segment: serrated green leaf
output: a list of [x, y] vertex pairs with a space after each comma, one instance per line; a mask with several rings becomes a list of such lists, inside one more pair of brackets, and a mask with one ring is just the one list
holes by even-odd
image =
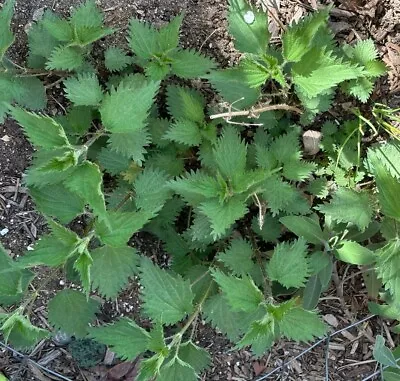
[[51, 118], [43, 115], [39, 115], [31, 113], [19, 108], [13, 107], [11, 110], [12, 117], [20, 124], [29, 140], [33, 145], [47, 149], [53, 149], [58, 147], [69, 146], [69, 142], [61, 125], [60, 125]]
[[328, 328], [324, 322], [318, 316], [315, 311], [308, 311], [300, 307], [294, 307], [284, 314], [283, 319], [278, 323], [282, 334], [290, 340], [307, 342], [313, 340], [317, 337], [321, 337], [326, 334]]
[[212, 275], [214, 279], [218, 284], [222, 291], [224, 296], [227, 300], [233, 311], [254, 312], [263, 300], [263, 295], [250, 277], [246, 276], [239, 278], [233, 276], [229, 276], [217, 270], [213, 270]]
[[308, 242], [315, 244], [321, 244], [325, 242], [325, 238], [322, 231], [320, 226], [317, 221], [311, 218], [303, 216], [287, 216], [280, 218], [280, 222], [286, 226], [290, 231], [294, 232], [297, 236], [302, 237]]
[[199, 92], [189, 88], [170, 85], [167, 89], [167, 99], [168, 111], [174, 119], [178, 120], [182, 119], [186, 119], [190, 120], [194, 122], [202, 122], [205, 116], [204, 112], [205, 102], [203, 96]]
[[64, 81], [65, 90], [67, 98], [77, 106], [98, 106], [103, 98], [103, 93], [98, 79], [96, 75], [92, 74], [80, 74], [76, 77], [70, 77]]
[[89, 294], [91, 290], [91, 268], [93, 263], [93, 259], [87, 249], [80, 253], [78, 257], [75, 261], [73, 265], [74, 270], [78, 273], [82, 287], [85, 292], [87, 298], [89, 298]]
[[55, 218], [59, 219], [61, 223], [66, 224], [78, 215], [83, 213], [85, 203], [81, 198], [74, 193], [70, 192], [66, 187], [61, 184], [54, 184], [54, 186], [42, 188], [30, 187], [29, 192], [31, 196], [32, 196], [37, 207], [41, 212]]
[[230, 247], [226, 251], [219, 253], [217, 257], [219, 261], [223, 262], [235, 275], [241, 275], [245, 276], [251, 272], [254, 264], [252, 260], [253, 254], [253, 249], [250, 243], [242, 238], [232, 240]]
[[307, 249], [306, 242], [302, 239], [298, 239], [292, 244], [285, 242], [277, 245], [274, 250], [274, 254], [267, 265], [267, 272], [269, 279], [278, 282], [287, 288], [294, 287], [299, 288], [303, 286], [310, 271], [308, 262], [306, 257]]
[[195, 370], [187, 363], [178, 358], [179, 357], [175, 357], [167, 363], [162, 366], [160, 370], [159, 376], [156, 378], [160, 381], [175, 381], [181, 379], [187, 381], [197, 381], [198, 379], [196, 375]]
[[199, 146], [202, 140], [202, 136], [198, 126], [194, 121], [181, 119], [176, 121], [172, 124], [168, 130], [165, 135], [165, 139], [179, 143], [189, 146]]
[[31, 58], [32, 56], [36, 57], [40, 57], [44, 58], [44, 63], [46, 63], [48, 58], [50, 57], [52, 53], [59, 45], [59, 41], [49, 33], [42, 23], [34, 23], [31, 27], [28, 32], [28, 40]]
[[268, 29], [267, 14], [260, 11], [250, 6], [248, 2], [244, 0], [230, 0], [228, 17], [229, 23], [229, 31], [235, 39], [235, 46], [237, 50], [248, 53], [261, 54], [265, 53], [270, 36]]
[[124, 247], [133, 234], [142, 228], [149, 220], [154, 215], [150, 212], [145, 211], [133, 212], [122, 212], [114, 211], [112, 212], [108, 212], [106, 216], [106, 221], [100, 220], [95, 222], [95, 230], [97, 235], [103, 243], [115, 247]]
[[317, 167], [316, 163], [303, 161], [294, 161], [294, 160], [285, 163], [282, 174], [286, 179], [293, 181], [303, 181], [307, 180], [316, 169]]
[[348, 263], [358, 265], [366, 265], [374, 263], [376, 258], [373, 252], [367, 248], [362, 246], [358, 243], [353, 241], [344, 240], [339, 243], [340, 245], [336, 250], [336, 257], [342, 261]]
[[123, 155], [111, 149], [107, 148], [102, 148], [97, 158], [102, 168], [106, 170], [109, 173], [113, 175], [118, 175], [122, 172], [126, 171], [129, 167], [129, 160]]
[[206, 78], [208, 79], [213, 86], [224, 99], [226, 101], [232, 104], [234, 103], [236, 107], [240, 109], [252, 106], [256, 103], [260, 95], [260, 89], [250, 87], [247, 83], [245, 74], [239, 68], [233, 67], [228, 69], [212, 71]]
[[72, 192], [76, 194], [83, 199], [87, 201], [92, 208], [94, 212], [100, 216], [104, 216], [106, 212], [104, 197], [102, 190], [102, 174], [98, 166], [88, 161], [85, 161], [74, 169], [73, 175], [64, 181], [64, 185]]
[[71, 71], [80, 67], [84, 64], [84, 58], [82, 53], [77, 48], [65, 46], [60, 46], [53, 50], [45, 67], [49, 70], [67, 70]]
[[77, 106], [72, 106], [68, 111], [66, 115], [61, 116], [57, 119], [64, 129], [68, 136], [76, 139], [84, 134], [89, 130], [92, 125], [93, 115], [93, 110], [91, 107]]
[[148, 359], [144, 360], [141, 361], [139, 367], [139, 373], [137, 377], [137, 381], [149, 381], [159, 374], [160, 367], [161, 367], [165, 359], [164, 356], [160, 355], [154, 355], [154, 356]]
[[378, 190], [378, 199], [383, 213], [388, 217], [398, 220], [400, 220], [400, 200], [398, 196], [400, 189], [400, 182], [395, 178], [391, 176], [389, 172], [385, 167], [383, 162], [379, 160], [379, 156], [370, 151], [368, 155], [368, 159], [373, 167], [373, 173], [375, 176], [376, 183]]
[[179, 347], [178, 357], [183, 361], [188, 364], [199, 374], [210, 366], [211, 359], [209, 353], [204, 349], [199, 347], [192, 342], [188, 341]]
[[130, 132], [116, 133], [112, 133], [110, 137], [108, 142], [108, 146], [113, 150], [129, 159], [131, 159], [140, 166], [142, 163], [145, 159], [145, 155], [147, 151], [145, 147], [149, 146], [151, 142], [151, 137], [147, 129], [141, 129]]
[[103, 20], [103, 16], [101, 12], [97, 6], [94, 0], [87, 0], [74, 9], [71, 15], [70, 20], [71, 23], [76, 29], [93, 27], [94, 28], [102, 26]]
[[144, 171], [138, 175], [134, 183], [135, 197], [136, 207], [142, 210], [156, 213], [160, 210], [168, 198], [172, 196], [172, 193], [167, 185], [168, 175], [161, 170], [148, 167], [146, 167]]
[[233, 179], [237, 173], [242, 173], [245, 171], [247, 155], [247, 145], [241, 139], [237, 132], [234, 128], [225, 128], [217, 142], [213, 151], [214, 158], [222, 175], [229, 179]]
[[0, 329], [2, 330], [6, 340], [10, 342], [15, 348], [25, 350], [32, 348], [35, 345], [41, 340], [46, 338], [51, 334], [46, 330], [42, 329], [33, 325], [27, 317], [19, 315], [18, 313], [14, 313], [10, 318], [5, 321]]
[[358, 78], [353, 80], [348, 81], [343, 87], [346, 92], [351, 95], [359, 99], [361, 102], [366, 103], [372, 93], [374, 84], [373, 83], [370, 79], [363, 77], [362, 78]]
[[52, 12], [47, 9], [41, 22], [41, 23], [47, 31], [50, 34], [59, 41], [66, 42], [72, 41], [74, 37], [74, 32], [72, 27], [68, 20], [61, 18]]
[[378, 52], [376, 48], [372, 39], [365, 39], [367, 40], [358, 41], [352, 50], [352, 57], [350, 57], [356, 59], [355, 60], [361, 64], [365, 64], [376, 59], [378, 55]]
[[205, 215], [207, 216], [210, 221], [212, 229], [212, 234], [215, 239], [222, 236], [226, 231], [229, 228], [239, 219], [243, 217], [247, 212], [248, 210], [244, 199], [232, 197], [226, 202], [222, 204], [217, 200], [215, 199], [205, 201], [199, 206], [199, 210]]
[[387, 243], [384, 247], [376, 251], [376, 267], [375, 267], [378, 278], [381, 279], [385, 289], [393, 296], [395, 303], [397, 303], [400, 299], [400, 275], [398, 270], [400, 265], [400, 241], [397, 239], [393, 239]]
[[168, 24], [159, 29], [159, 34], [158, 43], [160, 51], [166, 53], [171, 50], [178, 48], [179, 38], [179, 34], [183, 19], [184, 14], [182, 13], [172, 19]]
[[32, 110], [38, 110], [42, 109], [46, 107], [47, 101], [46, 91], [42, 81], [40, 79], [33, 77], [19, 77], [15, 78], [15, 85], [19, 87], [19, 91], [15, 98], [18, 104]]
[[283, 51], [283, 55], [286, 60], [292, 62], [296, 62], [300, 61], [304, 54], [308, 52], [310, 47], [320, 28], [327, 24], [329, 9], [326, 8], [317, 12], [316, 12], [309, 16], [302, 19], [301, 21], [287, 29], [282, 38]]
[[0, 13], [0, 61], [2, 60], [5, 53], [8, 49], [14, 42], [14, 36], [11, 30], [10, 31], [11, 22], [14, 10], [15, 0], [6, 0], [3, 4]]
[[131, 50], [139, 57], [143, 59], [150, 59], [153, 54], [157, 53], [158, 49], [158, 41], [159, 35], [158, 31], [148, 24], [140, 21], [136, 19], [132, 19], [130, 23], [129, 30], [129, 34], [128, 39]]
[[108, 346], [123, 360], [133, 360], [140, 354], [146, 351], [148, 347], [150, 337], [148, 332], [147, 332], [136, 324], [133, 320], [127, 318], [123, 318], [112, 324], [97, 327], [89, 328], [89, 335], [99, 342]]
[[60, 329], [69, 334], [79, 337], [83, 337], [86, 335], [89, 323], [93, 321], [100, 306], [99, 302], [91, 298], [87, 300], [85, 295], [79, 291], [68, 289], [60, 291], [49, 301], [48, 308], [48, 317], [50, 322], [55, 328]]
[[108, 70], [112, 72], [116, 72], [120, 71], [124, 69], [132, 62], [132, 58], [127, 55], [124, 50], [118, 47], [109, 47], [105, 52], [105, 65]]
[[[377, 161], [381, 163], [394, 178], [400, 179], [400, 143], [393, 139], [389, 141], [385, 144], [380, 144], [370, 149], [368, 155], [366, 164], [369, 171], [373, 172], [373, 162]], [[383, 172], [380, 165], [378, 165], [378, 172]]]
[[323, 199], [327, 197], [329, 193], [328, 184], [328, 180], [324, 177], [319, 177], [314, 180], [310, 182], [307, 186], [306, 191], [319, 198]]
[[178, 178], [169, 182], [169, 186], [178, 194], [182, 196], [186, 201], [195, 206], [205, 199], [213, 198], [221, 196], [224, 189], [220, 182], [216, 179], [200, 170], [196, 172], [192, 171], [186, 173], [184, 177]]
[[155, 321], [159, 321], [167, 325], [173, 324], [181, 320], [193, 310], [193, 295], [189, 282], [185, 280], [179, 275], [168, 272], [155, 265], [148, 259], [142, 259], [141, 266], [141, 274], [140, 278], [142, 286], [144, 287], [142, 295], [143, 305], [143, 310], [146, 315]]
[[360, 230], [364, 230], [370, 223], [373, 211], [368, 195], [369, 194], [353, 191], [355, 190], [340, 187], [334, 195], [330, 203], [325, 203], [316, 207], [322, 213], [336, 221], [346, 223], [350, 223], [358, 226]]
[[289, 204], [296, 199], [297, 193], [296, 189], [287, 182], [283, 181], [280, 177], [276, 176], [271, 176], [265, 180], [264, 187], [266, 189], [263, 193], [263, 196], [267, 202], [273, 216], [284, 210], [289, 210]]
[[193, 50], [184, 49], [182, 50], [178, 50], [173, 53], [171, 67], [172, 73], [180, 77], [187, 79], [206, 76], [210, 71], [216, 67], [215, 63], [212, 59], [208, 58]]
[[149, 82], [137, 87], [126, 84], [122, 82], [117, 89], [111, 89], [110, 93], [105, 96], [100, 109], [102, 121], [106, 129], [112, 132], [122, 133], [126, 133], [141, 129], [145, 127], [145, 123], [159, 87], [159, 82]]

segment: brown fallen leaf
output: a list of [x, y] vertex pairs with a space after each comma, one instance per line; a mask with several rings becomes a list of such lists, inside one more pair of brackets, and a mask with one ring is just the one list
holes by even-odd
[[254, 361], [252, 365], [253, 365], [254, 373], [255, 371], [255, 376], [258, 376], [266, 370], [267, 366], [266, 362]]
[[140, 359], [138, 356], [134, 361], [130, 362], [124, 362], [116, 365], [109, 370], [104, 376], [101, 381], [135, 381], [139, 369]]

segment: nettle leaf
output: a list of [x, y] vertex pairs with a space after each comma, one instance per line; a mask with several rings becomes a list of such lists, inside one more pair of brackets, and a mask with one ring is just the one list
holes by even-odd
[[[368, 152], [367, 163], [368, 169], [372, 172], [374, 171], [373, 166], [374, 162], [377, 161], [383, 165], [390, 174], [394, 177], [400, 180], [400, 143], [395, 140], [391, 140], [384, 144], [380, 144], [372, 148]], [[378, 165], [378, 172], [382, 172], [380, 171]]]
[[190, 286], [190, 282], [183, 279], [180, 275], [172, 273], [162, 269], [155, 265], [148, 258], [143, 258], [141, 264], [141, 271], [140, 280], [143, 287], [144, 287], [142, 295], [144, 313], [153, 320], [162, 322], [164, 324], [169, 325], [174, 324], [181, 320], [193, 310], [193, 306], [192, 302], [194, 297]]
[[344, 240], [340, 242], [340, 246], [336, 250], [336, 257], [342, 261], [348, 263], [358, 265], [366, 265], [371, 264], [375, 262], [376, 257], [372, 251], [356, 242], [352, 241]]
[[229, 23], [229, 31], [235, 39], [235, 46], [238, 51], [257, 54], [263, 54], [265, 53], [270, 36], [268, 29], [267, 13], [262, 12], [250, 6], [246, 0], [230, 0], [228, 17]]
[[246, 142], [242, 141], [236, 130], [233, 128], [225, 128], [223, 131], [221, 136], [218, 140], [213, 151], [214, 157], [219, 169], [223, 175], [229, 179], [233, 179], [237, 173], [242, 173], [245, 171], [247, 156], [247, 147]]
[[28, 112], [19, 108], [13, 107], [11, 110], [12, 117], [20, 124], [31, 143], [36, 146], [46, 149], [53, 149], [58, 147], [69, 146], [69, 142], [61, 125], [60, 125], [53, 119], [49, 117]]
[[77, 106], [98, 106], [103, 98], [103, 93], [98, 79], [95, 74], [80, 74], [76, 77], [70, 77], [64, 81], [65, 90], [67, 98]]
[[183, 19], [184, 14], [182, 13], [174, 18], [166, 25], [159, 29], [159, 36], [158, 43], [160, 51], [165, 53], [178, 47], [179, 39], [179, 34]]
[[126, 68], [132, 62], [132, 58], [128, 56], [124, 50], [118, 47], [109, 47], [105, 52], [105, 65], [108, 70], [112, 72], [117, 72], [122, 70]]
[[105, 95], [103, 102], [100, 109], [103, 124], [110, 132], [126, 133], [141, 129], [145, 126], [145, 122], [149, 114], [150, 109], [152, 106], [159, 87], [159, 82], [147, 82], [143, 83], [139, 86], [133, 86], [127, 83], [122, 82], [117, 89], [111, 89], [110, 93]]
[[194, 122], [202, 122], [205, 117], [204, 111], [205, 105], [205, 101], [201, 93], [193, 89], [182, 87], [177, 86], [169, 85], [167, 89], [167, 101], [168, 111], [174, 119], [178, 120], [181, 119], [186, 119], [190, 120]]
[[77, 28], [81, 28], [85, 27], [87, 28], [91, 27], [95, 28], [97, 27], [101, 27], [103, 23], [103, 16], [101, 12], [97, 6], [94, 0], [87, 0], [86, 2], [81, 4], [73, 10], [72, 15], [71, 13], [70, 21], [73, 26]]
[[148, 349], [150, 337], [149, 333], [137, 325], [133, 320], [127, 318], [123, 318], [112, 324], [90, 328], [89, 333], [90, 337], [103, 344], [108, 346], [123, 360], [132, 360]]
[[5, 53], [8, 49], [14, 42], [14, 36], [10, 28], [15, 4], [15, 0], [6, 0], [3, 4], [0, 13], [0, 61], [2, 60]]
[[398, 196], [400, 191], [400, 182], [390, 174], [390, 173], [384, 166], [385, 162], [380, 161], [379, 155], [375, 155], [371, 150], [368, 154], [368, 159], [373, 167], [372, 171], [375, 176], [376, 183], [378, 190], [378, 197], [381, 208], [383, 213], [387, 216], [395, 219], [400, 221], [400, 200]]
[[308, 261], [306, 257], [307, 251], [306, 241], [300, 238], [291, 244], [287, 242], [279, 244], [275, 247], [274, 252], [272, 257], [267, 265], [267, 272], [269, 279], [278, 282], [287, 288], [295, 287], [296, 288], [302, 287], [305, 285], [306, 279], [310, 272]]
[[71, 71], [80, 68], [84, 63], [84, 58], [82, 52], [78, 49], [74, 47], [60, 46], [53, 50], [51, 55], [48, 60], [45, 67], [49, 70], [67, 70]]
[[155, 169], [150, 167], [146, 167], [143, 172], [138, 175], [134, 183], [135, 197], [136, 207], [144, 211], [155, 212], [159, 211], [166, 201], [166, 200], [172, 196], [172, 193], [167, 185], [167, 181], [169, 177], [165, 172], [159, 169]]
[[352, 50], [351, 58], [353, 58], [358, 62], [361, 64], [366, 64], [370, 61], [371, 61], [375, 60], [378, 56], [378, 52], [376, 48], [372, 39], [365, 39], [367, 40], [358, 41], [355, 45]]
[[250, 277], [246, 276], [239, 278], [233, 276], [229, 276], [217, 270], [213, 270], [212, 275], [214, 279], [218, 284], [221, 289], [224, 296], [234, 312], [235, 311], [254, 312], [262, 302], [264, 299], [262, 293]]
[[283, 51], [283, 55], [286, 60], [292, 62], [298, 62], [308, 52], [310, 47], [320, 28], [327, 24], [329, 12], [329, 8], [326, 8], [306, 17], [296, 24], [291, 26], [283, 35], [282, 39]]
[[133, 234], [141, 229], [149, 220], [153, 216], [152, 212], [143, 211], [133, 212], [123, 212], [113, 211], [106, 214], [106, 220], [96, 220], [95, 227], [96, 234], [104, 244], [116, 247], [124, 247]]
[[2, 328], [4, 336], [7, 342], [9, 341], [15, 348], [25, 350], [29, 349], [36, 345], [39, 341], [49, 337], [50, 334], [49, 331], [42, 329], [33, 325], [27, 317], [19, 315], [18, 313], [15, 313], [4, 322]]
[[199, 146], [202, 140], [202, 135], [197, 124], [190, 120], [186, 120], [182, 119], [176, 121], [170, 125], [170, 127], [165, 134], [165, 139], [179, 143], [189, 146]]
[[263, 193], [263, 196], [267, 202], [273, 216], [274, 216], [285, 210], [285, 211], [289, 209], [289, 205], [295, 200], [298, 193], [296, 189], [291, 185], [287, 182], [283, 181], [280, 177], [276, 176], [271, 176], [265, 180], [264, 187], [266, 189]]
[[390, 241], [382, 248], [376, 251], [376, 265], [375, 269], [379, 279], [381, 279], [384, 286], [387, 291], [393, 296], [396, 303], [400, 300], [400, 275], [398, 270], [400, 267], [400, 242], [397, 238]]
[[184, 49], [182, 50], [178, 50], [173, 53], [171, 67], [172, 73], [182, 78], [187, 78], [187, 79], [206, 76], [210, 71], [216, 67], [215, 63], [212, 59], [208, 58], [193, 50]]
[[195, 206], [205, 199], [219, 197], [224, 190], [219, 181], [213, 177], [198, 169], [196, 172], [192, 171], [185, 173], [185, 177], [178, 178], [169, 182], [169, 186], [178, 194], [182, 196], [187, 202]]
[[354, 224], [359, 227], [360, 230], [364, 230], [369, 224], [372, 217], [373, 211], [368, 194], [355, 191], [355, 190], [340, 187], [334, 195], [330, 203], [325, 203], [316, 207], [321, 212], [327, 216], [331, 217], [335, 221]]
[[173, 357], [173, 359], [168, 362], [161, 367], [159, 375], [157, 378], [164, 381], [175, 381], [180, 379], [190, 381], [197, 381], [198, 379], [194, 368], [187, 363], [183, 361], [178, 357]]
[[151, 137], [148, 130], [144, 128], [144, 129], [135, 130], [131, 132], [116, 133], [112, 133], [108, 141], [108, 146], [113, 150], [129, 159], [131, 159], [140, 166], [145, 158], [144, 156], [147, 152], [145, 147], [149, 146], [151, 142]]
[[264, 216], [263, 221], [262, 229], [260, 229], [260, 223], [259, 218], [255, 217], [252, 221], [252, 228], [255, 233], [261, 237], [264, 241], [269, 242], [274, 242], [278, 239], [281, 234], [281, 225], [278, 218], [272, 216], [272, 215], [268, 213]]
[[130, 162], [127, 157], [111, 149], [103, 147], [97, 157], [98, 160], [102, 168], [106, 170], [109, 173], [113, 175], [118, 175], [122, 172], [126, 171], [129, 167]]
[[248, 210], [244, 199], [236, 197], [237, 198], [230, 198], [229, 200], [222, 204], [216, 199], [209, 200], [205, 201], [199, 206], [199, 210], [205, 215], [207, 216], [211, 224], [212, 230], [212, 234], [215, 239], [222, 236], [235, 222], [241, 218], [246, 214]]
[[48, 32], [52, 36], [59, 41], [66, 42], [72, 41], [74, 37], [74, 32], [72, 27], [68, 20], [61, 18], [49, 10], [46, 10], [43, 18], [41, 21], [41, 23]]
[[195, 345], [192, 341], [188, 341], [179, 347], [178, 357], [183, 361], [193, 367], [195, 371], [199, 374], [210, 366], [211, 361], [210, 354], [205, 350]]
[[85, 295], [79, 291], [68, 289], [60, 291], [49, 301], [48, 308], [48, 317], [51, 324], [57, 329], [64, 331], [68, 334], [78, 337], [83, 337], [87, 334], [88, 324], [90, 323], [95, 319], [95, 315], [99, 309], [101, 303], [91, 298], [87, 299]]
[[290, 340], [307, 342], [313, 340], [317, 337], [321, 337], [326, 334], [328, 327], [320, 318], [315, 311], [308, 311], [300, 307], [292, 308], [284, 314], [282, 319], [279, 323], [281, 333]]
[[42, 81], [40, 79], [33, 77], [18, 77], [14, 79], [15, 86], [19, 86], [19, 93], [15, 95], [15, 99], [18, 103], [20, 105], [32, 110], [38, 110], [42, 109], [46, 107], [47, 101], [46, 91]]
[[323, 233], [319, 224], [316, 220], [309, 217], [301, 216], [286, 216], [281, 218], [280, 217], [280, 222], [286, 226], [287, 228], [298, 236], [304, 238], [307, 242], [315, 244], [320, 244], [325, 242], [325, 238]]
[[241, 238], [232, 240], [230, 247], [224, 252], [218, 254], [218, 260], [222, 262], [236, 275], [244, 275], [248, 274], [252, 271], [254, 264], [252, 260], [253, 254], [253, 249], [251, 245], [248, 241]]
[[132, 19], [130, 23], [128, 40], [131, 50], [139, 57], [143, 59], [150, 59], [154, 53], [158, 53], [158, 44], [159, 34], [157, 30], [148, 24], [140, 21], [136, 19]]
[[245, 72], [236, 67], [226, 69], [213, 71], [206, 77], [213, 86], [224, 99], [226, 101], [232, 104], [234, 103], [236, 107], [240, 109], [252, 106], [256, 103], [260, 95], [260, 89], [250, 87], [247, 83]]
[[73, 192], [83, 199], [87, 201], [92, 208], [94, 212], [101, 216], [105, 216], [106, 210], [104, 196], [102, 190], [102, 174], [98, 166], [88, 161], [86, 161], [77, 166], [72, 175], [64, 181], [65, 186], [72, 192]]
[[85, 204], [84, 200], [74, 193], [70, 191], [62, 184], [54, 184], [53, 186], [40, 188], [32, 187], [29, 188], [29, 192], [33, 199], [38, 209], [49, 216], [59, 219], [61, 223], [66, 224], [78, 215], [83, 213]]
[[243, 332], [243, 324], [238, 324], [238, 320], [243, 323], [243, 315], [249, 315], [248, 313], [242, 312], [237, 312], [232, 310], [222, 293], [214, 295], [206, 301], [202, 309], [203, 316], [204, 316], [206, 321], [210, 323], [213, 327], [218, 329], [224, 333], [232, 342], [236, 342]]

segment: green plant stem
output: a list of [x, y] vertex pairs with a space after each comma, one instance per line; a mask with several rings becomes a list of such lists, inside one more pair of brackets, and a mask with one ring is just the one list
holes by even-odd
[[[212, 286], [213, 281], [212, 281], [204, 294], [202, 298], [197, 305], [195, 310], [191, 316], [190, 316], [185, 324], [179, 332], [173, 336], [173, 338], [171, 342], [168, 346], [169, 349], [172, 349], [175, 345], [176, 347], [176, 353], [179, 349], [179, 348], [182, 338], [185, 333], [196, 320], [198, 316], [201, 311], [202, 306], [207, 298]], [[192, 334], [193, 336], [193, 331]]]

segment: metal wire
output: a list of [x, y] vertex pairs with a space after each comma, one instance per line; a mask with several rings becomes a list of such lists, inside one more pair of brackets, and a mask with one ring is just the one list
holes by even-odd
[[[370, 315], [348, 326], [334, 332], [324, 337], [316, 342], [308, 348], [288, 361], [284, 363], [286, 367], [291, 363], [304, 355], [309, 352], [314, 348], [324, 342], [326, 342], [328, 337], [330, 338], [340, 333], [359, 325], [375, 317], [375, 315]], [[280, 365], [268, 373], [261, 377], [255, 380], [256, 381], [261, 381], [265, 380], [272, 375], [279, 371], [282, 367], [282, 365]], [[371, 379], [370, 377], [368, 380]]]
[[66, 381], [73, 381], [73, 380], [47, 368], [36, 362], [27, 356], [19, 352], [0, 341], [0, 346], [1, 346], [10, 351], [15, 355], [16, 355], [30, 362], [47, 373], [59, 378], [60, 379]]

